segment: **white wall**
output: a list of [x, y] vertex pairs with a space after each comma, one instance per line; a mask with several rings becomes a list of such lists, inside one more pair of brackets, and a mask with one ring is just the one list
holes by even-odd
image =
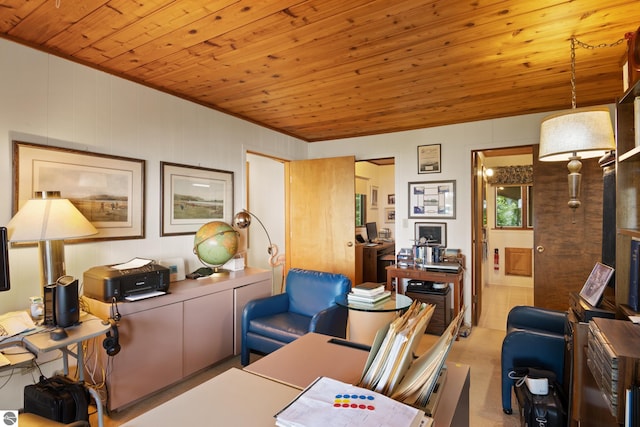
[[[281, 293], [283, 278], [283, 264], [272, 269], [268, 252], [269, 242], [265, 229], [268, 231], [271, 243], [276, 245], [278, 250], [277, 254], [284, 255], [286, 251], [285, 242], [285, 213], [284, 164], [271, 158], [248, 153], [247, 158], [249, 170], [248, 206], [250, 211], [261, 221], [265, 228], [254, 218], [249, 229], [249, 239], [248, 264], [256, 267], [273, 270], [273, 293]], [[278, 255], [272, 261], [278, 262]]]
[[[67, 273], [81, 278], [84, 271], [93, 266], [122, 262], [134, 257], [161, 258], [178, 256], [187, 259], [189, 272], [200, 265], [192, 253], [193, 235], [160, 237], [160, 175], [159, 162], [164, 161], [234, 171], [234, 211], [244, 208], [245, 170], [245, 151], [252, 150], [285, 159], [303, 159], [307, 157], [308, 144], [290, 137], [134, 83], [4, 40], [0, 39], [0, 143], [0, 180], [4, 190], [0, 194], [0, 224], [7, 225], [12, 215], [12, 139], [146, 160], [146, 234], [144, 239], [66, 245]], [[0, 313], [28, 308], [29, 296], [40, 294], [37, 248], [13, 248], [9, 252], [12, 290], [0, 294]], [[0, 400], [3, 409], [22, 407], [22, 386], [32, 381], [31, 375], [16, 374], [6, 386], [0, 388]], [[45, 373], [62, 366], [59, 361], [44, 367]]]
[[[410, 247], [413, 243], [415, 222], [423, 222], [427, 220], [408, 219], [408, 182], [456, 180], [456, 219], [436, 221], [447, 223], [447, 241], [449, 247], [460, 248], [467, 257], [469, 267], [471, 250], [471, 151], [491, 148], [538, 144], [539, 140], [539, 128], [541, 120], [547, 114], [533, 114], [522, 116], [388, 134], [314, 143], [309, 145], [309, 158], [316, 158], [355, 155], [356, 160], [374, 158], [395, 157], [395, 196], [396, 218], [394, 233], [397, 248]], [[442, 156], [442, 172], [435, 174], [417, 174], [417, 147], [425, 144], [441, 144]], [[471, 279], [469, 270], [465, 276], [464, 300], [468, 306], [471, 299]], [[470, 308], [466, 314], [465, 322], [470, 324]]]

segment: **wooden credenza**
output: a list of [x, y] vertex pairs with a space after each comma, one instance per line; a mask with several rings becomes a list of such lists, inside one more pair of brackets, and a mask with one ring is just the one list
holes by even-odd
[[[108, 408], [113, 411], [120, 409], [184, 378], [224, 359], [240, 353], [241, 339], [241, 317], [244, 306], [250, 300], [271, 295], [271, 272], [253, 268], [246, 268], [225, 276], [173, 282], [167, 295], [134, 302], [118, 302], [118, 310], [122, 317], [118, 324], [119, 340], [122, 350], [115, 356], [110, 358], [101, 350], [97, 362], [98, 366], [88, 366], [88, 370], [104, 369], [108, 373], [106, 381], [109, 392]], [[103, 319], [113, 316], [111, 303], [85, 298], [91, 313]], [[99, 337], [96, 348], [100, 348], [103, 337]]]

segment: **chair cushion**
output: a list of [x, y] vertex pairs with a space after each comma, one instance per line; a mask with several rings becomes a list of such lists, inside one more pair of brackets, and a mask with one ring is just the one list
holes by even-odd
[[292, 341], [307, 333], [310, 327], [311, 317], [306, 316], [290, 312], [284, 312], [251, 320], [249, 323], [249, 332], [253, 333], [287, 343]]
[[336, 297], [348, 293], [351, 286], [350, 280], [345, 276], [341, 274], [299, 269], [290, 269], [287, 275], [286, 284], [286, 292], [289, 296], [289, 311], [310, 317], [327, 308], [334, 305]]

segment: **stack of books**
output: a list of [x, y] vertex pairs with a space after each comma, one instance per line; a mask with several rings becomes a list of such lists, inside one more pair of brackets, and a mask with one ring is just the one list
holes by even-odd
[[366, 282], [352, 288], [351, 292], [347, 296], [348, 302], [350, 303], [374, 305], [385, 301], [391, 297], [391, 291], [385, 290], [385, 284], [383, 283]]

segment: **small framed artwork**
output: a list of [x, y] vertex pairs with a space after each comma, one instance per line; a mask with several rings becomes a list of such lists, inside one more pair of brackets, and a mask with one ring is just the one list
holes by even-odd
[[370, 208], [373, 209], [377, 209], [378, 205], [378, 187], [372, 185], [370, 189]]
[[417, 146], [418, 160], [418, 174], [441, 173], [441, 144], [434, 144], [430, 145]]
[[385, 207], [385, 223], [394, 223], [395, 221], [395, 208], [391, 207], [387, 207], [386, 209]]
[[580, 292], [580, 296], [593, 306], [598, 306], [603, 293], [606, 286], [613, 274], [614, 270], [613, 268], [597, 261], [595, 265]]
[[195, 234], [199, 228], [207, 222], [216, 221], [222, 221], [230, 224], [233, 218], [233, 172], [165, 162], [161, 162], [161, 236]]
[[68, 199], [94, 226], [99, 232], [95, 235], [69, 241], [76, 242], [145, 238], [145, 160], [95, 153], [84, 151], [17, 141], [13, 141], [14, 169], [14, 190], [13, 211], [14, 215], [38, 191], [60, 191], [61, 197]]
[[387, 197], [387, 204], [392, 206], [395, 205], [395, 194], [388, 194]]
[[456, 213], [455, 179], [450, 181], [412, 182], [408, 183], [409, 218], [414, 218], [419, 219], [423, 218], [442, 219], [455, 219]]
[[426, 222], [417, 222], [415, 225], [415, 231], [414, 235], [416, 244], [427, 244], [440, 245], [446, 247], [447, 243], [447, 232], [446, 223]]

